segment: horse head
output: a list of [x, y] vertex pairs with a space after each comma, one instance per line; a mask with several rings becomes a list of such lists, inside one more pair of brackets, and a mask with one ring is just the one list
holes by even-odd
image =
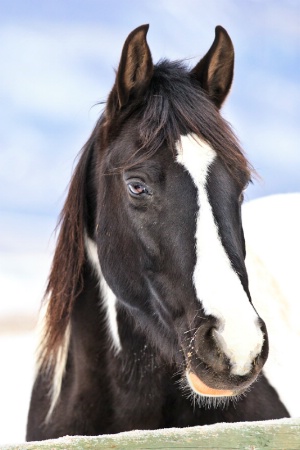
[[[148, 26], [140, 26], [129, 35], [124, 45], [114, 85], [108, 99], [104, 113], [94, 132], [94, 144], [96, 151], [94, 174], [90, 182], [94, 191], [95, 216], [88, 232], [88, 239], [95, 247], [103, 276], [111, 293], [119, 317], [125, 309], [133, 319], [135, 325], [162, 354], [165, 360], [177, 366], [192, 391], [203, 396], [218, 398], [234, 396], [244, 391], [258, 376], [268, 356], [268, 341], [266, 327], [252, 305], [245, 265], [245, 247], [241, 217], [241, 206], [244, 190], [251, 177], [251, 169], [229, 126], [222, 118], [219, 111], [230, 89], [233, 77], [234, 51], [230, 37], [222, 27], [217, 27], [215, 39], [209, 51], [191, 71], [179, 62], [162, 61], [154, 66], [146, 38]], [[115, 326], [113, 334], [116, 346], [121, 350], [122, 342]]]

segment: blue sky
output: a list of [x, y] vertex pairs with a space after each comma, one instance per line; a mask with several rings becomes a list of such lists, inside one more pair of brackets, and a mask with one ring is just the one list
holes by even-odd
[[9, 250], [10, 246], [38, 247], [39, 238], [47, 241], [62, 205], [77, 153], [88, 138], [101, 109], [96, 103], [105, 100], [114, 80], [114, 69], [117, 65], [124, 40], [131, 30], [142, 23], [150, 23], [148, 41], [155, 61], [164, 56], [173, 59], [188, 58], [188, 64], [194, 65], [211, 45], [214, 37], [214, 27], [219, 24], [225, 26], [233, 41], [236, 52], [235, 78], [231, 94], [224, 107], [223, 114], [232, 125], [248, 157], [262, 178], [248, 189], [246, 198], [250, 199], [274, 193], [300, 191], [300, 135], [299, 131], [300, 115], [299, 69], [300, 63], [300, 3], [296, 0], [244, 0], [184, 0], [137, 1], [55, 0], [0, 0], [0, 54], [1, 60], [0, 93], [1, 103], [0, 122], [0, 224], [2, 231], [0, 238], [0, 249]]

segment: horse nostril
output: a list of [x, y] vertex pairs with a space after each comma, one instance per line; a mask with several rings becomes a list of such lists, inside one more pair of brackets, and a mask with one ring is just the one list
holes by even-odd
[[227, 359], [218, 342], [218, 332], [215, 326], [212, 326], [211, 323], [207, 323], [199, 328], [196, 332], [195, 337], [195, 349], [196, 353], [200, 360], [215, 371], [217, 372], [221, 372], [228, 369], [228, 363]]
[[256, 371], [259, 373], [268, 358], [269, 352], [269, 343], [267, 330], [265, 322], [260, 318], [259, 318], [258, 322], [262, 333], [263, 335], [263, 342], [262, 347], [259, 354], [256, 357], [253, 364]]
[[269, 346], [268, 335], [266, 325], [264, 321], [260, 318], [259, 318], [258, 322], [261, 330], [263, 334], [263, 344], [260, 355], [260, 358], [264, 360], [265, 361], [267, 360], [269, 351]]

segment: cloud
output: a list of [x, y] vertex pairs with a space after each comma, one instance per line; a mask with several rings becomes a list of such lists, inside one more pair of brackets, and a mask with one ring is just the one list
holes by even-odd
[[118, 42], [118, 37], [109, 29], [87, 27], [83, 24], [78, 26], [69, 24], [56, 25], [46, 23], [38, 26], [32, 23], [28, 26], [8, 25], [1, 28], [0, 35], [0, 40], [7, 44], [0, 47], [0, 56], [2, 61], [1, 74], [2, 82], [1, 95], [9, 106], [18, 110], [19, 115], [24, 111], [28, 114], [41, 114], [46, 117], [64, 121], [74, 116], [75, 112], [88, 105], [88, 109], [101, 96], [106, 95], [108, 88], [108, 77], [113, 78], [113, 71], [108, 62], [115, 51], [114, 42]]
[[[105, 100], [114, 79], [113, 67], [117, 65], [125, 37], [133, 27], [145, 21], [151, 24], [148, 38], [155, 60], [163, 56], [174, 58], [195, 57], [189, 64], [196, 62], [211, 45], [214, 35], [214, 27], [218, 22], [227, 27], [233, 39], [236, 50], [236, 70], [232, 93], [224, 109], [225, 117], [232, 123], [250, 158], [263, 173], [271, 192], [300, 187], [299, 176], [294, 177], [294, 167], [299, 164], [298, 148], [299, 140], [299, 85], [295, 75], [296, 57], [293, 51], [297, 46], [298, 28], [293, 25], [299, 16], [299, 7], [292, 2], [287, 6], [285, 2], [262, 3], [258, 2], [239, 3], [228, 0], [206, 2], [205, 6], [194, 0], [183, 3], [164, 0], [158, 4], [148, 1], [138, 7], [138, 2], [132, 2], [131, 7], [123, 4], [115, 11], [115, 2], [105, 3], [105, 7], [99, 8], [98, 2], [76, 3], [71, 12], [69, 3], [56, 8], [49, 2], [44, 3], [43, 9], [32, 7], [27, 11], [20, 5], [20, 10], [10, 11], [0, 29], [0, 56], [2, 63], [0, 93], [2, 107], [0, 113], [0, 177], [3, 188], [0, 193], [0, 210], [37, 212], [57, 215], [62, 204], [65, 190], [70, 178], [76, 154], [87, 139], [101, 110], [92, 107], [98, 100]], [[280, 164], [289, 176], [277, 176], [277, 169]], [[254, 190], [249, 196], [261, 195], [264, 191]], [[289, 17], [292, 25], [288, 27], [282, 17]]]
[[57, 210], [57, 202], [61, 197], [70, 178], [73, 160], [90, 133], [100, 108], [90, 108], [98, 101], [105, 98], [114, 77], [112, 66], [103, 63], [113, 54], [114, 38], [112, 30], [86, 28], [82, 26], [59, 26], [27, 27], [7, 25], [0, 30], [0, 40], [7, 44], [0, 47], [0, 57], [2, 61], [0, 94], [2, 105], [0, 116], [1, 137], [0, 170], [1, 185], [6, 187], [0, 191], [0, 209], [47, 210], [48, 208]]

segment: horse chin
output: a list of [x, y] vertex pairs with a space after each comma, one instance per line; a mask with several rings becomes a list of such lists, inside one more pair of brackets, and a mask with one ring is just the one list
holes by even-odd
[[213, 388], [204, 383], [194, 372], [188, 371], [187, 370], [186, 375], [190, 388], [199, 395], [209, 397], [231, 397], [235, 396], [239, 393], [238, 392], [228, 389], [221, 389]]

